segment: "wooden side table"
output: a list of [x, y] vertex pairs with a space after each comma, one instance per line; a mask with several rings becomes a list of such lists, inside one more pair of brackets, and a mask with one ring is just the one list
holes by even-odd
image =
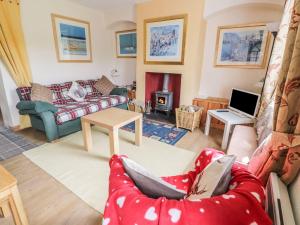
[[28, 221], [23, 205], [18, 189], [17, 185], [17, 181], [15, 177], [10, 174], [5, 168], [0, 165], [0, 209], [2, 212], [3, 217], [7, 217], [12, 213], [13, 218], [16, 225], [29, 225]]
[[249, 117], [232, 112], [228, 110], [229, 111], [212, 110], [208, 110], [207, 112], [207, 116], [205, 130], [205, 135], [209, 136], [209, 134], [211, 119], [214, 118], [223, 122], [225, 125], [221, 148], [225, 150], [227, 149], [228, 139], [229, 141], [229, 135], [231, 131], [234, 126], [240, 124], [240, 125], [245, 124], [250, 124], [254, 123], [254, 119]]
[[[193, 99], [193, 105], [200, 106], [204, 107], [203, 108], [203, 111], [201, 116], [200, 125], [205, 125], [207, 116], [207, 112], [208, 110], [219, 109], [227, 108], [228, 106], [229, 100], [224, 98], [219, 98], [210, 97], [206, 98], [197, 98]], [[219, 129], [223, 129], [224, 128], [224, 124], [218, 120], [214, 118], [212, 118], [211, 125], [211, 127]]]

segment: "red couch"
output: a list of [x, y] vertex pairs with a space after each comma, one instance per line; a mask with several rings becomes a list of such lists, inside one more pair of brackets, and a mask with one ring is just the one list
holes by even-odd
[[[122, 165], [121, 156], [114, 155], [110, 161], [111, 170], [109, 184], [109, 196], [104, 213], [103, 224], [108, 225], [170, 225], [174, 224], [187, 225], [269, 225], [273, 224], [263, 209], [265, 198], [264, 189], [259, 180], [249, 173], [241, 164], [235, 163], [232, 169], [232, 177], [229, 190], [226, 194], [205, 199], [195, 202], [187, 200], [170, 200], [163, 197], [156, 199], [149, 198], [139, 191], [132, 180], [127, 176]], [[205, 149], [196, 160], [195, 165], [195, 169], [184, 175], [162, 178], [175, 186], [179, 189], [189, 191], [197, 174], [203, 170], [211, 161], [215, 157], [223, 153], [213, 149]]]

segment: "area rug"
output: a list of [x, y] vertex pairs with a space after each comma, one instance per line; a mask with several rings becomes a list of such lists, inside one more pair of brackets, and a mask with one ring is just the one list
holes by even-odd
[[25, 151], [29, 150], [38, 146], [38, 145], [32, 143], [24, 137], [15, 133], [9, 129], [3, 126], [0, 126], [0, 161], [5, 160], [12, 157], [20, 154]]
[[[92, 133], [93, 139], [93, 147], [90, 152], [84, 151], [83, 144], [82, 133], [78, 132], [60, 140], [58, 143], [48, 143], [31, 150], [23, 153], [27, 157], [33, 162], [53, 177], [78, 196], [89, 205], [101, 213], [103, 213], [106, 200], [108, 196], [109, 162], [110, 156], [108, 135], [101, 129], [93, 127]], [[196, 156], [194, 152], [178, 148], [149, 138], [143, 137], [141, 146], [134, 145], [134, 134], [126, 131], [120, 130], [120, 154], [125, 155], [134, 160], [142, 165], [154, 174], [158, 176], [165, 176], [181, 174], [191, 168], [192, 163]]]
[[[175, 145], [188, 131], [184, 129], [178, 128], [175, 126], [171, 124], [167, 123], [159, 122], [153, 120], [145, 119], [144, 117], [143, 122], [143, 136], [151, 138], [171, 145]], [[121, 128], [128, 131], [133, 132], [135, 131], [135, 123], [133, 122]]]

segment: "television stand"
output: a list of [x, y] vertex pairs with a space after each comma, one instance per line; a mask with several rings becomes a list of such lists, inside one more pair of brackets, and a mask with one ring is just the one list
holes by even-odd
[[229, 136], [231, 130], [235, 125], [248, 124], [254, 123], [254, 119], [246, 116], [235, 113], [228, 109], [218, 109], [214, 110], [208, 110], [207, 112], [207, 116], [205, 128], [205, 135], [209, 136], [210, 125], [211, 121], [211, 117], [213, 117], [219, 120], [225, 124], [222, 142], [222, 143], [221, 147], [224, 151], [227, 147]]

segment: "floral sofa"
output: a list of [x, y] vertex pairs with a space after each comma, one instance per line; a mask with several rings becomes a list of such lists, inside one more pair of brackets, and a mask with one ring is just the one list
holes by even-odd
[[112, 107], [127, 109], [127, 88], [116, 88], [112, 90], [109, 96], [103, 96], [94, 86], [97, 80], [81, 80], [76, 82], [86, 89], [87, 94], [83, 102], [77, 102], [68, 96], [68, 92], [73, 82], [67, 82], [58, 84], [54, 84], [47, 86], [52, 92], [53, 99], [52, 104], [39, 101], [31, 101], [31, 87], [21, 87], [17, 88], [17, 91], [20, 101], [17, 105], [20, 115], [29, 115], [31, 120], [32, 127], [38, 130], [45, 132], [48, 141], [52, 141], [61, 137], [81, 130], [81, 124], [80, 117], [105, 109]]

